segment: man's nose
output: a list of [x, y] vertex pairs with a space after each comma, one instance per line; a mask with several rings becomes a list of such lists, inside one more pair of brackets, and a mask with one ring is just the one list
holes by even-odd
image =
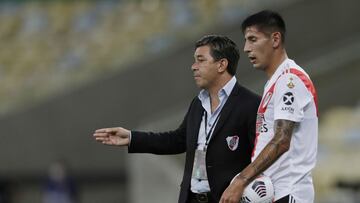
[[244, 46], [243, 51], [246, 53], [250, 52], [250, 48], [247, 42], [245, 42]]
[[198, 68], [197, 67], [196, 63], [193, 63], [191, 67], [191, 70], [194, 71]]

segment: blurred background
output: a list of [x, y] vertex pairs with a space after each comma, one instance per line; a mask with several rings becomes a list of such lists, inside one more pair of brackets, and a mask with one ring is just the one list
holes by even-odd
[[[242, 20], [248, 15], [263, 9], [273, 9], [283, 15], [288, 27], [287, 44], [288, 55], [310, 74], [318, 92], [320, 112], [319, 146], [318, 163], [313, 173], [316, 190], [316, 203], [349, 203], [360, 202], [360, 90], [360, 25], [359, 16], [360, 1], [354, 0], [147, 0], [104, 0], [100, 1], [56, 0], [40, 1], [13, 0], [0, 2], [0, 203], [142, 203], [177, 202], [178, 195], [184, 164], [183, 155], [169, 156], [159, 156], [143, 154], [127, 154], [127, 148], [107, 147], [95, 142], [92, 137], [93, 130], [104, 127], [121, 126], [131, 129], [159, 131], [176, 128], [182, 120], [190, 102], [199, 91], [194, 84], [190, 67], [193, 61], [194, 42], [206, 34], [224, 34], [236, 41], [242, 51], [243, 37], [240, 27]], [[242, 52], [237, 77], [240, 83], [261, 94], [266, 78], [264, 74], [253, 69]]]

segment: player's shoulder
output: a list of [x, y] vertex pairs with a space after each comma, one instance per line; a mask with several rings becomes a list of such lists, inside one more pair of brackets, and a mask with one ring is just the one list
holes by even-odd
[[282, 73], [288, 76], [290, 76], [302, 78], [304, 77], [309, 78], [309, 76], [305, 70], [299, 65], [294, 61], [293, 60], [289, 60], [288, 64]]
[[301, 83], [305, 83], [311, 80], [310, 79], [310, 78], [306, 71], [292, 60], [289, 60], [289, 61], [286, 66], [282, 70], [281, 76], [279, 77], [279, 81], [282, 82], [287, 82], [291, 87], [292, 83], [291, 82]]
[[283, 91], [288, 90], [286, 91], [298, 92], [296, 91], [304, 92], [307, 88], [307, 86], [312, 86], [312, 83], [309, 76], [308, 75], [301, 67], [294, 63], [294, 64], [283, 69], [282, 75], [279, 78], [276, 85], [276, 89], [282, 89]]

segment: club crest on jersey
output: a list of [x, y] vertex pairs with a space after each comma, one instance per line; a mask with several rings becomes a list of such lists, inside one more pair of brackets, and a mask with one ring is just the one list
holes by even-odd
[[231, 151], [235, 151], [238, 147], [239, 142], [239, 138], [236, 134], [235, 136], [230, 136], [226, 138], [227, 143], [229, 148]]
[[293, 80], [293, 78], [290, 78], [290, 80], [288, 84], [287, 83], [288, 88], [292, 89], [293, 88], [295, 87], [294, 83], [292, 82]]

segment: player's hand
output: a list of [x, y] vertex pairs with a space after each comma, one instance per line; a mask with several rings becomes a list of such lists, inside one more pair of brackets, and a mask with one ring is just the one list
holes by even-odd
[[124, 128], [120, 127], [116, 127], [112, 128], [105, 128], [96, 130], [94, 134], [93, 135], [96, 141], [103, 143], [101, 144], [120, 146], [128, 146], [129, 144], [130, 131]]
[[223, 193], [220, 200], [220, 203], [239, 203], [243, 193], [245, 187], [241, 180], [235, 178], [226, 189]]

